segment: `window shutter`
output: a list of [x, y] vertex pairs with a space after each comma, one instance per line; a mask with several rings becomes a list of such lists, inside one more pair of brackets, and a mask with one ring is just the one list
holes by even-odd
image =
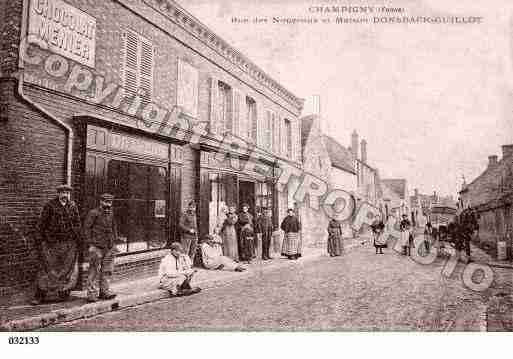
[[265, 128], [264, 130], [265, 134], [265, 138], [264, 145], [266, 149], [267, 150], [271, 150], [272, 141], [271, 134], [272, 136], [271, 127], [271, 122], [272, 120], [271, 115], [271, 111], [267, 110], [266, 111], [265, 124]]
[[148, 40], [144, 39], [139, 35], [131, 31], [127, 31], [124, 35], [124, 62], [122, 67], [123, 77], [123, 82], [125, 97], [132, 97], [137, 94], [140, 89], [142, 93], [142, 103], [146, 104], [152, 101], [153, 93], [154, 59], [154, 54], [155, 48]]
[[258, 119], [258, 108], [256, 102], [253, 105], [253, 106], [250, 118], [251, 119], [251, 123], [249, 124], [251, 129], [250, 130], [252, 140], [256, 145], [258, 141], [258, 132], [259, 134], [258, 127], [259, 122]]
[[129, 31], [125, 33], [124, 40], [124, 60], [123, 69], [124, 87], [125, 97], [130, 97], [134, 96], [137, 92], [138, 88], [138, 81], [139, 55], [138, 57], [139, 50], [138, 39], [137, 35]]
[[153, 92], [154, 53], [154, 48], [151, 43], [141, 38], [140, 65], [140, 82], [139, 87], [142, 91], [143, 105], [152, 102]]
[[218, 134], [218, 97], [218, 81], [214, 78], [210, 78], [210, 132], [214, 134]]
[[241, 115], [242, 109], [241, 102], [242, 96], [239, 90], [233, 89], [232, 104], [232, 133], [235, 135], [239, 136], [244, 137], [244, 135], [241, 130], [242, 114]]

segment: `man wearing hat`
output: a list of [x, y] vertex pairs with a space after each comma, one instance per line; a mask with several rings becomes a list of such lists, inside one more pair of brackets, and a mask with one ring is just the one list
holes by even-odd
[[38, 249], [41, 265], [37, 278], [37, 284], [35, 298], [31, 303], [35, 305], [50, 299], [66, 300], [69, 296], [71, 290], [76, 284], [78, 273], [78, 248], [81, 238], [81, 225], [79, 213], [76, 205], [71, 199], [71, 186], [67, 185], [57, 186], [57, 196], [46, 204], [42, 210], [39, 227], [40, 235], [36, 244]]
[[87, 282], [87, 300], [93, 303], [99, 299], [112, 299], [117, 295], [110, 291], [109, 284], [109, 280], [112, 274], [113, 270], [114, 245], [117, 238], [117, 229], [112, 208], [113, 199], [113, 195], [106, 193], [100, 196], [100, 206], [89, 211], [84, 223], [84, 231], [86, 242], [88, 246], [89, 264], [89, 268]]
[[202, 290], [197, 287], [192, 287], [190, 283], [197, 270], [192, 269], [192, 261], [184, 252], [182, 245], [176, 242], [171, 244], [170, 249], [170, 253], [163, 258], [159, 267], [159, 288], [169, 291], [170, 294], [174, 296], [188, 295], [200, 292]]
[[181, 242], [183, 247], [184, 253], [188, 255], [193, 262], [196, 254], [197, 242], [198, 244], [197, 229], [196, 206], [194, 201], [190, 201], [187, 210], [182, 213], [179, 224], [180, 229], [181, 233]]

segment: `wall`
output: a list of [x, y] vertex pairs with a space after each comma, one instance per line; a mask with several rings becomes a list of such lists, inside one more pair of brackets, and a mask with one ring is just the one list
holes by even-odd
[[[15, 96], [17, 81], [3, 78], [0, 82], [1, 99], [8, 104], [8, 120], [0, 122], [0, 202], [0, 297], [23, 295], [29, 293], [37, 267], [37, 261], [34, 244], [37, 234], [37, 223], [42, 206], [55, 195], [55, 187], [65, 181], [66, 137], [63, 129]], [[198, 120], [210, 121], [210, 81], [212, 76], [228, 84], [257, 101], [259, 121], [263, 118], [264, 109], [270, 109], [283, 118], [289, 118], [296, 126], [300, 108], [276, 94], [276, 90], [249, 75], [241, 63], [235, 63], [219, 52], [219, 46], [204, 43], [183, 28], [147, 6], [146, 1], [136, 0], [102, 1], [82, 0], [68, 0], [67, 3], [84, 11], [96, 19], [96, 61], [94, 69], [81, 67], [105, 78], [104, 88], [109, 83], [121, 84], [122, 36], [128, 28], [150, 39], [156, 47], [154, 85], [154, 101], [170, 110], [176, 104], [178, 58], [186, 61], [199, 70], [199, 93]], [[24, 87], [27, 96], [74, 129], [72, 172], [73, 198], [80, 205], [83, 196], [85, 160], [84, 124], [74, 118], [78, 115], [86, 114], [131, 128], [138, 129], [138, 118], [112, 106], [114, 93], [99, 105], [91, 99], [95, 86], [91, 86], [89, 93], [73, 90], [72, 94], [63, 93], [63, 88], [71, 69], [58, 79], [47, 74], [40, 65], [26, 65], [27, 83]], [[2, 22], [3, 35], [0, 40], [0, 65], [3, 76], [16, 69], [21, 17], [21, 0], [9, 1], [1, 0], [0, 5], [10, 22]], [[185, 145], [182, 181], [182, 207], [191, 199], [198, 199], [198, 152], [189, 145]], [[296, 129], [294, 137], [298, 143], [300, 136]], [[31, 54], [49, 55], [37, 50]], [[79, 208], [83, 216], [87, 209]], [[301, 157], [296, 150], [295, 160]]]

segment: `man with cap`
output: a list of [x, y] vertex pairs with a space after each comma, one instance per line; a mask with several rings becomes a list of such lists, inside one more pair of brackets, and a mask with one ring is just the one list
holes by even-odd
[[192, 269], [192, 260], [184, 253], [182, 245], [176, 242], [171, 244], [170, 249], [170, 253], [163, 258], [159, 267], [159, 288], [169, 291], [170, 294], [174, 296], [188, 295], [200, 292], [202, 290], [197, 287], [191, 287], [191, 281], [197, 270]]
[[117, 229], [112, 208], [113, 199], [113, 195], [107, 193], [100, 195], [100, 206], [89, 211], [84, 223], [84, 231], [86, 242], [88, 246], [89, 264], [89, 268], [87, 282], [87, 300], [93, 303], [99, 299], [113, 299], [117, 295], [110, 291], [109, 280], [113, 272], [114, 260], [114, 245], [117, 238]]
[[198, 243], [197, 230], [196, 205], [194, 201], [190, 201], [187, 210], [182, 213], [179, 224], [180, 229], [181, 233], [181, 243], [185, 254], [187, 254], [193, 262], [196, 254], [197, 244]]
[[57, 186], [57, 197], [49, 201], [44, 207], [41, 214], [39, 226], [40, 235], [36, 243], [41, 263], [41, 267], [37, 277], [37, 284], [35, 297], [31, 304], [36, 305], [46, 300], [55, 299], [64, 300], [68, 298], [71, 290], [76, 284], [78, 276], [78, 250], [81, 238], [81, 224], [78, 209], [71, 199], [71, 186], [67, 185]]

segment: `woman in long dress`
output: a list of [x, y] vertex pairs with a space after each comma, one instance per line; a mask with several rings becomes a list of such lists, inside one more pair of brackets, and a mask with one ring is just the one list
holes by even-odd
[[341, 224], [337, 219], [331, 219], [328, 225], [327, 232], [328, 230], [328, 235], [327, 250], [330, 256], [338, 256], [342, 255], [343, 251], [342, 229]]
[[238, 220], [238, 216], [235, 212], [235, 207], [230, 207], [226, 218], [224, 222], [221, 230], [223, 242], [223, 254], [228, 257], [236, 261], [239, 259], [238, 248], [236, 225]]
[[292, 260], [298, 259], [301, 255], [301, 247], [302, 245], [300, 235], [301, 225], [298, 219], [295, 215], [293, 209], [290, 209], [287, 211], [288, 215], [284, 219], [281, 225], [281, 228], [285, 234], [283, 242], [282, 251], [282, 255]]

